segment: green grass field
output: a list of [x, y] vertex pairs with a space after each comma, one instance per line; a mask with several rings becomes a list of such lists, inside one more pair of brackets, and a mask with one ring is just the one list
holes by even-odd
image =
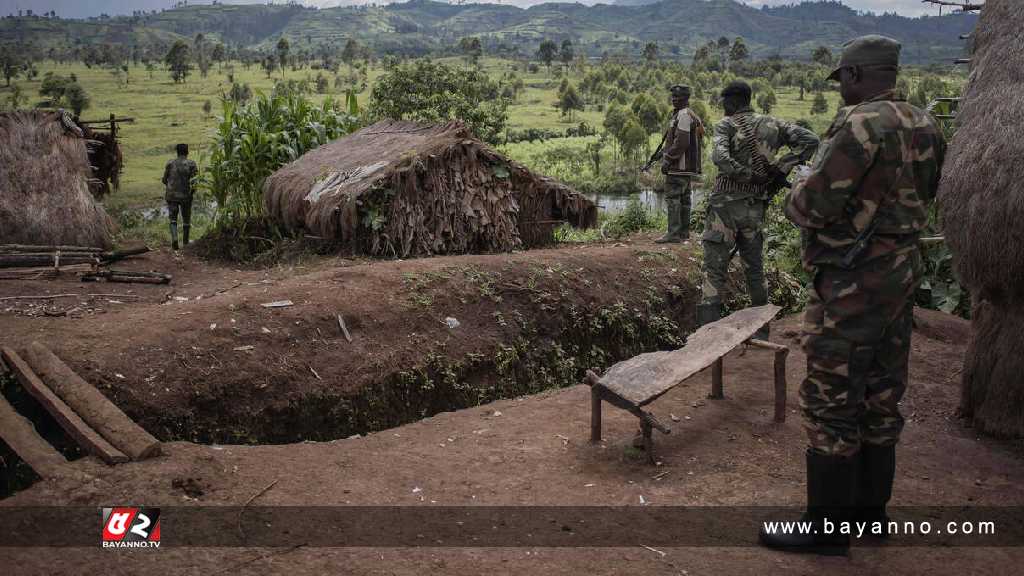
[[[174, 144], [188, 142], [199, 162], [218, 122], [221, 95], [229, 89], [228, 72], [233, 71], [236, 82], [249, 84], [254, 91], [270, 92], [274, 81], [255, 65], [248, 71], [239, 63], [211, 69], [207, 79], [194, 72], [185, 83], [174, 84], [165, 70], [156, 70], [151, 75], [142, 66], [130, 67], [127, 84], [105, 68], [86, 68], [83, 64], [63, 65], [47, 61], [38, 64], [40, 74], [34, 81], [14, 80], [29, 97], [30, 106], [43, 99], [38, 93], [42, 78], [48, 71], [63, 75], [75, 74], [91, 98], [91, 106], [83, 114], [84, 120], [105, 119], [111, 114], [136, 118], [134, 123], [122, 125], [121, 134], [125, 165], [120, 189], [105, 200], [113, 213], [162, 206], [163, 191], [160, 180], [165, 162], [173, 156]], [[543, 66], [536, 74], [525, 72], [520, 64], [519, 76], [523, 78], [526, 89], [509, 108], [508, 126], [513, 129], [537, 128], [562, 131], [583, 121], [594, 127], [601, 127], [604, 115], [591, 107], [575, 116], [572, 122], [560, 114], [555, 105], [559, 80], [555, 80]], [[796, 92], [778, 92], [779, 103], [773, 114], [789, 120], [808, 118], [819, 132], [826, 127], [837, 105], [838, 95], [833, 92], [827, 93], [830, 113], [816, 116], [810, 115], [811, 98], [799, 102]], [[483, 65], [488, 72], [496, 75], [511, 70], [512, 62], [487, 58]], [[276, 71], [273, 77], [298, 80], [315, 78], [318, 72], [311, 70], [289, 71]], [[513, 156], [529, 147], [527, 143], [522, 146], [510, 145], [504, 148]], [[369, 74], [370, 84], [383, 71], [374, 67]], [[368, 89], [358, 96], [364, 107], [370, 93]], [[317, 102], [331, 95], [314, 94], [309, 97]], [[209, 100], [212, 106], [211, 115], [203, 111], [204, 103]], [[0, 89], [0, 99], [7, 100], [8, 89]], [[464, 66], [461, 60], [452, 58], [447, 63]], [[711, 110], [715, 120], [721, 116], [719, 111]]]

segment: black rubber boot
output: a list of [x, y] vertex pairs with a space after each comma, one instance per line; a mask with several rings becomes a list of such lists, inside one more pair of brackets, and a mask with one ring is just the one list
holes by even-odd
[[[851, 522], [857, 484], [857, 474], [861, 459], [856, 456], [852, 458], [824, 455], [808, 450], [806, 457], [807, 495], [807, 510], [800, 521], [811, 523], [811, 529], [807, 534], [796, 530], [792, 533], [770, 532], [762, 525], [759, 535], [761, 544], [771, 548], [798, 553], [811, 553], [823, 555], [847, 555], [849, 547], [849, 535], [841, 533], [841, 523]], [[825, 533], [828, 528], [832, 533]]]
[[696, 319], [698, 326], [703, 326], [721, 319], [722, 315], [722, 304], [718, 301], [709, 302], [698, 304], [696, 310]]
[[175, 250], [179, 249], [177, 229], [177, 222], [172, 221], [169, 226], [171, 239], [172, 243], [172, 249]]
[[681, 203], [677, 198], [669, 198], [667, 201], [667, 216], [668, 224], [666, 234], [654, 242], [657, 243], [674, 243], [682, 241], [680, 234], [681, 223], [679, 219], [679, 212], [678, 208]]
[[[859, 455], [860, 466], [856, 505], [856, 521], [869, 523], [864, 533], [884, 539], [889, 537], [888, 528], [889, 519], [886, 512], [886, 506], [891, 497], [895, 471], [895, 446], [882, 446], [863, 444]], [[875, 522], [880, 523], [880, 531], [875, 531]]]
[[190, 228], [190, 224], [185, 224], [183, 227], [183, 245], [187, 246], [189, 244]]

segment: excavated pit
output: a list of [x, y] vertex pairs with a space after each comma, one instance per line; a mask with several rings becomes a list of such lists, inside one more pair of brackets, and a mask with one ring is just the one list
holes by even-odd
[[[338, 439], [398, 426], [436, 414], [580, 383], [587, 368], [599, 370], [642, 352], [679, 347], [693, 327], [698, 274], [697, 257], [684, 247], [629, 246], [620, 244], [499, 255], [446, 257], [396, 262], [374, 262], [255, 282], [235, 282], [231, 290], [218, 290], [202, 297], [145, 299], [112, 312], [81, 319], [52, 318], [25, 320], [11, 332], [33, 335], [0, 342], [22, 348], [34, 339], [44, 343], [147, 430], [163, 441], [184, 440], [200, 443], [277, 444]], [[43, 431], [57, 427], [38, 406], [22, 410]], [[24, 466], [5, 467], [10, 492], [23, 486]], [[341, 331], [337, 316], [343, 317], [352, 341]], [[6, 397], [19, 388], [9, 380], [4, 387]], [[290, 300], [290, 306], [268, 307], [263, 304]]]

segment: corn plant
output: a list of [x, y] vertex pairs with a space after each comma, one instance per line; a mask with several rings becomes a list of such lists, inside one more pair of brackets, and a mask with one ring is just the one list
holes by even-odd
[[286, 91], [268, 96], [261, 93], [246, 105], [227, 99], [222, 102], [223, 117], [217, 129], [202, 185], [217, 202], [216, 225], [220, 228], [233, 228], [264, 217], [262, 190], [265, 179], [283, 165], [296, 159], [306, 152], [352, 131], [358, 127], [358, 107], [354, 94], [348, 93], [344, 105], [329, 99], [317, 106], [298, 93]]

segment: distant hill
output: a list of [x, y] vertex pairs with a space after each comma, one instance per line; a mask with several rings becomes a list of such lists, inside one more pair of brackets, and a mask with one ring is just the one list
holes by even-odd
[[559, 42], [567, 38], [588, 55], [638, 55], [647, 42], [657, 42], [664, 56], [688, 57], [708, 39], [743, 37], [755, 56], [777, 55], [807, 59], [815, 46], [825, 45], [835, 49], [848, 39], [866, 33], [884, 33], [903, 41], [906, 61], [919, 63], [949, 60], [963, 52], [958, 36], [973, 30], [976, 15], [950, 14], [939, 17], [908, 18], [892, 15], [860, 14], [838, 2], [815, 2], [761, 9], [730, 0], [669, 0], [631, 5], [645, 0], [617, 0], [618, 4], [586, 6], [581, 4], [549, 3], [525, 8], [496, 4], [451, 4], [426, 0], [414, 1], [378, 6], [352, 6], [318, 9], [298, 5], [238, 4], [196, 5], [136, 16], [83, 20], [67, 20], [32, 17], [0, 18], [0, 41], [27, 42], [42, 46], [103, 42], [117, 43], [166, 42], [200, 33], [231, 44], [259, 49], [270, 49], [282, 35], [291, 39], [294, 49], [314, 49], [325, 44], [340, 45], [353, 37], [382, 53], [421, 54], [448, 48], [465, 36], [479, 36], [488, 50], [505, 49], [531, 55], [545, 37]]

